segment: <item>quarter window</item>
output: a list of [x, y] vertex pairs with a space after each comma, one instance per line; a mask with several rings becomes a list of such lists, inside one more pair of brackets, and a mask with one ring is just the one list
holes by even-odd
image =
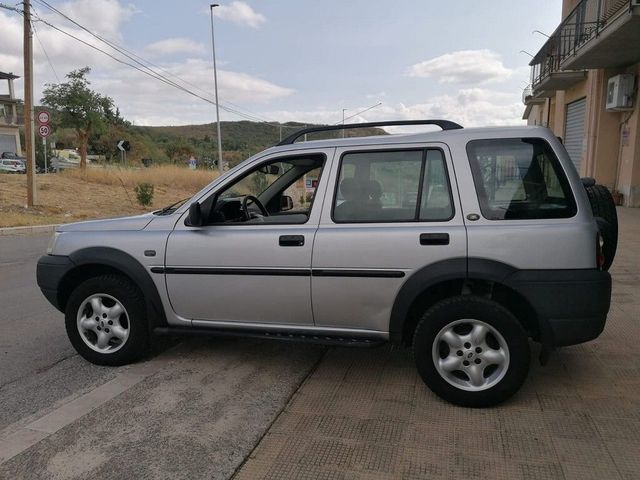
[[551, 218], [566, 218], [574, 216], [576, 212], [576, 205], [567, 179], [556, 156], [545, 140], [533, 139], [495, 139], [470, 141], [467, 146], [467, 151], [481, 210], [485, 218], [492, 220], [542, 219]]
[[443, 156], [441, 150], [431, 149], [429, 150], [375, 151], [348, 153], [344, 155], [341, 162], [337, 192], [333, 208], [333, 220], [338, 223], [365, 223], [427, 221], [445, 221], [451, 219], [453, 212], [449, 183]]

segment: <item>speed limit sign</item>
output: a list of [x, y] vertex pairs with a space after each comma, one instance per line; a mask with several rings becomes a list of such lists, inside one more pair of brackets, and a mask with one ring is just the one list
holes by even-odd
[[42, 111], [38, 113], [38, 122], [41, 124], [48, 124], [50, 120], [50, 116], [48, 112], [46, 111]]
[[51, 130], [50, 126], [45, 124], [46, 125], [40, 125], [38, 128], [38, 134], [43, 138], [45, 138], [50, 135], [51, 131]]

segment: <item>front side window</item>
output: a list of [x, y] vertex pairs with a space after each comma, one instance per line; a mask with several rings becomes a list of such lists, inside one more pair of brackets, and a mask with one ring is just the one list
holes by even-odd
[[424, 221], [446, 221], [452, 217], [453, 211], [448, 178], [443, 153], [435, 149], [424, 150], [373, 151], [348, 153], [342, 157], [336, 194], [333, 209], [333, 220], [338, 223], [368, 223]]
[[299, 224], [307, 222], [324, 163], [325, 155], [310, 155], [286, 158], [261, 164], [227, 186], [203, 203], [208, 215], [207, 224], [255, 224], [259, 223], [280, 224]]
[[491, 220], [503, 220], [565, 218], [574, 216], [576, 212], [576, 205], [567, 179], [555, 154], [546, 141], [536, 138], [526, 139], [499, 139], [475, 140], [467, 143], [467, 151], [481, 210], [484, 217]]

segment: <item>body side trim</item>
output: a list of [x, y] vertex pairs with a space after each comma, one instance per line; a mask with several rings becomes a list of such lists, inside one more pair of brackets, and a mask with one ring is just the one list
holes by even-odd
[[347, 277], [370, 278], [401, 278], [405, 276], [405, 272], [400, 270], [370, 269], [331, 269], [281, 268], [241, 268], [219, 267], [185, 267], [169, 266], [167, 267], [155, 266], [150, 269], [151, 273], [163, 274], [214, 275], [231, 275], [264, 276], [298, 276], [307, 277], [311, 276], [320, 277]]

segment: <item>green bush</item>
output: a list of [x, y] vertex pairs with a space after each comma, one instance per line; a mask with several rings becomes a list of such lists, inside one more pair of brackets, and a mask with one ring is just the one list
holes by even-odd
[[147, 183], [140, 183], [134, 187], [134, 189], [138, 203], [143, 206], [148, 206], [152, 204], [153, 200], [154, 192], [154, 188], [153, 184]]

